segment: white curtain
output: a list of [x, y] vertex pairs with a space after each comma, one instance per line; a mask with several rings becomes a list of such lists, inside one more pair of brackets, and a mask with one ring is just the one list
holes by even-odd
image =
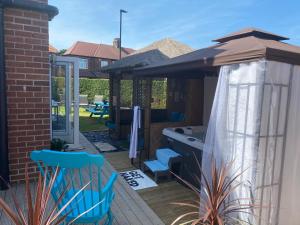
[[260, 210], [255, 210], [255, 218], [246, 213], [240, 213], [238, 217], [254, 224], [264, 225], [267, 224], [276, 224], [278, 217], [281, 182], [283, 167], [282, 159], [284, 155], [285, 143], [287, 135], [287, 126], [286, 126], [289, 98], [292, 70], [292, 65], [264, 60], [255, 62], [245, 63], [223, 66], [220, 71], [218, 83], [206, 137], [202, 162], [205, 173], [209, 174], [210, 165], [212, 154], [220, 162], [234, 161], [234, 165], [232, 170], [232, 174], [246, 170], [239, 179], [244, 184], [234, 192], [234, 198], [243, 199], [252, 199], [253, 202], [261, 206]]
[[133, 120], [131, 130], [130, 143], [129, 154], [129, 159], [136, 158], [137, 154], [138, 142], [138, 130], [141, 126], [141, 122], [140, 107], [138, 106], [134, 106], [133, 111]]
[[[243, 171], [247, 168], [250, 168], [239, 178], [245, 181], [243, 186], [235, 192], [235, 198], [250, 198], [254, 190], [255, 179], [255, 175], [257, 152], [257, 138], [259, 135], [259, 113], [261, 102], [261, 94], [262, 94], [266, 62], [262, 60], [263, 61], [223, 66], [220, 72], [214, 101], [211, 115], [206, 136], [202, 163], [206, 174], [209, 175], [210, 171], [210, 165], [212, 153], [217, 162], [225, 162], [234, 161], [234, 165], [232, 170], [232, 174], [236, 172]], [[247, 215], [243, 215], [243, 220], [250, 220]]]

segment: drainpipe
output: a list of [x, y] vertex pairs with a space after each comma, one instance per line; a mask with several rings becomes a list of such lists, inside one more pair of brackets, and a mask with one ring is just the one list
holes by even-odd
[[8, 149], [8, 145], [7, 122], [7, 112], [6, 89], [6, 78], [5, 67], [4, 44], [4, 10], [1, 4], [0, 7], [0, 61], [0, 178], [0, 190], [2, 190], [7, 189], [7, 185], [5, 183], [9, 182], [9, 176]]

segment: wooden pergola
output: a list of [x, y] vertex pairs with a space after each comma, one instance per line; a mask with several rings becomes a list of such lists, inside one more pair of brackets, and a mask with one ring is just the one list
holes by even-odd
[[[110, 132], [111, 136], [117, 139], [127, 138], [130, 133], [132, 118], [132, 108], [125, 109], [121, 107], [121, 80], [132, 80], [132, 106], [140, 106], [142, 113], [142, 127], [139, 133], [141, 139], [143, 139], [143, 149], [141, 159], [142, 161], [153, 157], [157, 148], [162, 147], [163, 143], [162, 138], [162, 132], [163, 128], [184, 126], [201, 125], [205, 122], [203, 121], [204, 105], [204, 81], [205, 77], [216, 77], [218, 73], [218, 67], [213, 70], [186, 70], [179, 73], [165, 73], [153, 76], [135, 74], [134, 70], [123, 72], [118, 74], [114, 73], [110, 73], [110, 102], [112, 102], [110, 110], [111, 114], [110, 117], [114, 125]], [[152, 85], [154, 80], [163, 80], [164, 78], [167, 82], [166, 105], [165, 109], [152, 109], [152, 103], [153, 96], [152, 93]], [[174, 112], [184, 114], [183, 120], [172, 120], [171, 115]]]

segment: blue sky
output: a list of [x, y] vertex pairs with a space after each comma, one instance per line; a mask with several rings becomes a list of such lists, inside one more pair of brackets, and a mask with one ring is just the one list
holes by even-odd
[[111, 44], [113, 38], [119, 36], [119, 8], [126, 9], [129, 13], [124, 15], [122, 42], [123, 46], [130, 47], [137, 49], [145, 46], [157, 40], [167, 37], [172, 38], [185, 43], [194, 48], [200, 48], [212, 44], [211, 40], [245, 27], [256, 27], [286, 36], [291, 38], [289, 43], [300, 45], [300, 0], [287, 0], [283, 1], [275, 0], [49, 0], [49, 4], [57, 6], [60, 12], [50, 23], [50, 43], [59, 49], [68, 48], [76, 41], [80, 40], [90, 42]]

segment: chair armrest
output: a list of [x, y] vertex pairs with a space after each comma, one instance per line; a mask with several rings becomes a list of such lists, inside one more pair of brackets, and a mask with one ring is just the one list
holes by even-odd
[[118, 175], [117, 174], [116, 172], [113, 172], [106, 184], [102, 191], [102, 196], [105, 198], [107, 194], [112, 193], [113, 187], [114, 184], [116, 180]]

